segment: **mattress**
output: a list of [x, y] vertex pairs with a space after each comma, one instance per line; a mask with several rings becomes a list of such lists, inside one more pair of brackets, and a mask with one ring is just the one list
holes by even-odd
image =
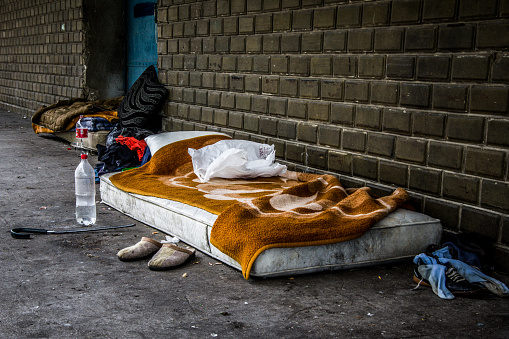
[[[426, 247], [431, 244], [438, 244], [442, 234], [442, 227], [440, 221], [420, 213], [400, 208], [381, 220], [362, 236], [353, 240], [328, 245], [267, 249], [259, 255], [253, 265], [250, 275], [254, 277], [274, 277], [337, 270], [358, 267], [385, 264], [405, 260], [425, 251]], [[218, 216], [202, 209], [172, 200], [130, 193], [120, 190], [110, 182], [109, 178], [114, 172], [100, 176], [100, 191], [102, 202], [131, 217], [164, 233], [174, 236], [203, 253], [241, 271], [241, 266], [233, 259], [220, 251], [211, 244], [210, 239], [211, 229]]]

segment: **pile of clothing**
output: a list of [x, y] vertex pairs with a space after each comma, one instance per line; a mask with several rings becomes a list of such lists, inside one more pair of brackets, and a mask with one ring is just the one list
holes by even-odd
[[416, 288], [420, 286], [426, 286], [431, 287], [434, 293], [442, 299], [453, 299], [457, 296], [472, 295], [487, 290], [499, 296], [504, 297], [509, 296], [509, 290], [505, 284], [494, 278], [487, 275], [492, 268], [484, 261], [485, 252], [481, 246], [473, 242], [461, 238], [461, 237], [449, 235], [449, 240], [443, 243], [441, 246], [431, 245], [427, 248], [426, 253], [422, 253], [416, 256], [413, 261], [416, 265], [413, 280], [418, 284]]
[[135, 82], [121, 102], [118, 108], [118, 114], [119, 122], [110, 132], [107, 137], [105, 146], [97, 145], [99, 163], [96, 166], [96, 182], [101, 174], [119, 171], [140, 166], [147, 162], [150, 158], [150, 152], [144, 140], [147, 136], [154, 134], [160, 129], [160, 121], [158, 114], [167, 98], [168, 92], [166, 88], [159, 82], [156, 71], [154, 66], [149, 66]]

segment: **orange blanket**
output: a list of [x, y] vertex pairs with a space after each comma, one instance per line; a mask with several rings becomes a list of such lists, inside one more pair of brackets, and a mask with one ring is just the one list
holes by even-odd
[[192, 169], [191, 159], [187, 152], [187, 147], [198, 149], [227, 137], [214, 135], [195, 138], [168, 145], [159, 150], [147, 164], [142, 167], [114, 175], [110, 179], [113, 184], [124, 191], [174, 200], [198, 207], [219, 215], [213, 227], [211, 235], [211, 243], [220, 250], [234, 259], [241, 265], [244, 277], [248, 279], [251, 268], [257, 256], [266, 249], [277, 247], [289, 247], [319, 245], [350, 240], [361, 236], [373, 225], [408, 200], [408, 194], [402, 189], [397, 189], [391, 195], [376, 199], [369, 195], [369, 187], [348, 191], [343, 188], [338, 179], [330, 175], [317, 175], [293, 172], [288, 172], [284, 177], [258, 178], [245, 180], [215, 178], [206, 183], [200, 183]]

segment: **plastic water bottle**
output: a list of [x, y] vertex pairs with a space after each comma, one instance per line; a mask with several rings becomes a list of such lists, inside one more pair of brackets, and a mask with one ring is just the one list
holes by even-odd
[[96, 221], [95, 185], [95, 173], [92, 167], [89, 163], [87, 159], [88, 158], [87, 154], [82, 154], [80, 163], [75, 170], [75, 184], [76, 206], [76, 219], [78, 223], [86, 226], [93, 225]]
[[77, 146], [82, 149], [83, 149], [83, 138], [88, 138], [88, 128], [84, 127], [82, 123], [83, 115], [80, 115], [78, 122], [76, 124], [75, 129], [76, 127], [76, 132]]

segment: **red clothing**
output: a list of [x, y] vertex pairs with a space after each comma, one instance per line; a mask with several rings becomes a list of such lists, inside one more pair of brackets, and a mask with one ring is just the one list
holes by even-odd
[[124, 137], [120, 135], [115, 140], [118, 144], [126, 145], [129, 149], [137, 152], [139, 160], [141, 161], [143, 157], [145, 149], [147, 146], [146, 142], [143, 140], [137, 140], [136, 138], [132, 137]]

